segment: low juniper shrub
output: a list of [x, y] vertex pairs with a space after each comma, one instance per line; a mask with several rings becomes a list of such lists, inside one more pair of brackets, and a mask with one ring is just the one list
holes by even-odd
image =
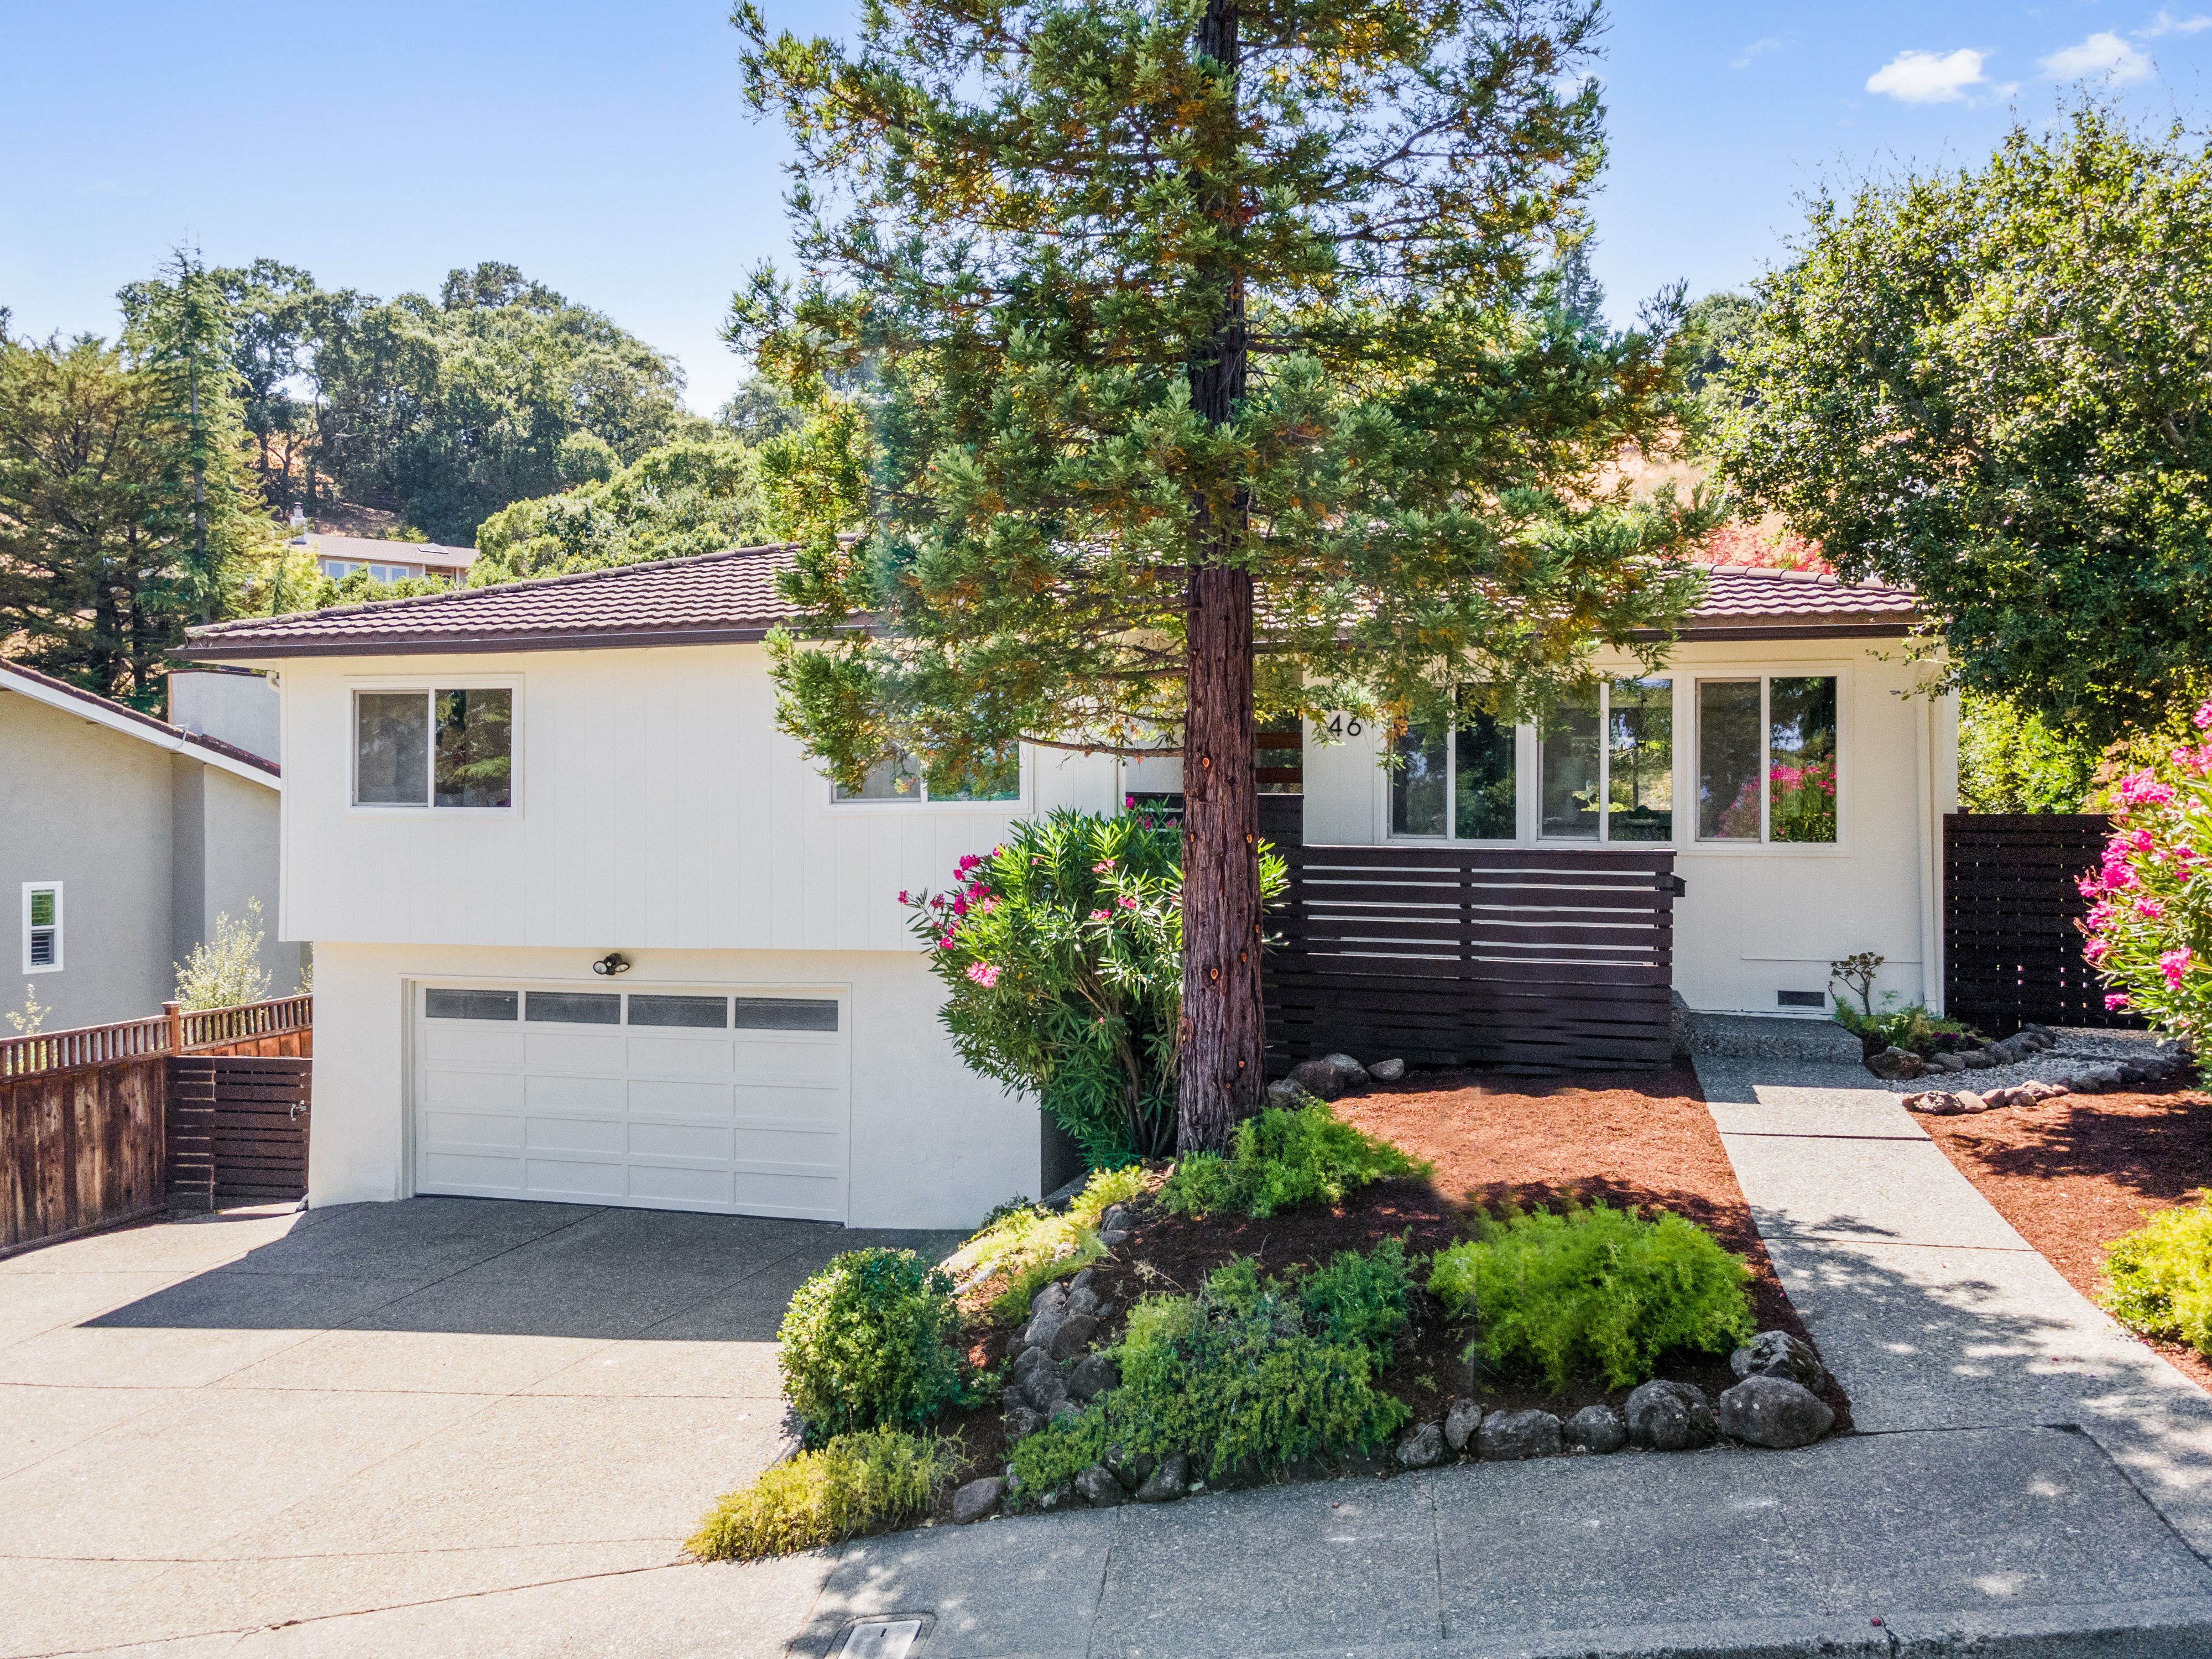
[[1212, 1273], [1195, 1297], [1148, 1297], [1132, 1309], [1124, 1344], [1116, 1352], [1123, 1382], [1079, 1412], [1016, 1443], [1011, 1455], [1018, 1504], [1028, 1504], [1092, 1464], [1115, 1459], [1188, 1451], [1211, 1478], [1235, 1470], [1261, 1473], [1309, 1455], [1369, 1451], [1387, 1441], [1407, 1419], [1407, 1407], [1374, 1386], [1377, 1364], [1362, 1341], [1333, 1339], [1308, 1310], [1296, 1285], [1263, 1279], [1249, 1258], [1232, 1261]]
[[2150, 1214], [2142, 1226], [2107, 1244], [2103, 1304], [2120, 1322], [2146, 1335], [2185, 1342], [2212, 1358], [2212, 1200]]
[[1312, 1328], [1331, 1341], [1364, 1346], [1378, 1367], [1387, 1365], [1400, 1339], [1410, 1330], [1413, 1282], [1401, 1239], [1384, 1239], [1365, 1255], [1347, 1249], [1302, 1278], [1296, 1292]]
[[1597, 1204], [1562, 1212], [1512, 1211], [1479, 1221], [1477, 1238], [1439, 1252], [1433, 1259], [1427, 1288], [1453, 1313], [1472, 1312], [1478, 1330], [1472, 1347], [1492, 1370], [1536, 1371], [1555, 1389], [1577, 1379], [1603, 1379], [1608, 1387], [1627, 1387], [1650, 1378], [1661, 1355], [1675, 1348], [1722, 1352], [1748, 1340], [1754, 1329], [1747, 1268], [1702, 1229], [1672, 1213], [1645, 1219], [1635, 1211]]
[[1158, 1196], [1168, 1212], [1201, 1216], [1231, 1210], [1261, 1219], [1301, 1203], [1340, 1203], [1349, 1191], [1379, 1179], [1428, 1174], [1431, 1167], [1337, 1119], [1325, 1104], [1316, 1101], [1299, 1109], [1270, 1108], [1237, 1125], [1228, 1157], [1197, 1152], [1182, 1157]]
[[874, 1528], [921, 1519], [958, 1462], [947, 1443], [936, 1437], [920, 1437], [890, 1429], [878, 1429], [837, 1437], [767, 1470], [749, 1486], [720, 1499], [685, 1547], [704, 1559], [753, 1559], [825, 1546]]
[[787, 1396], [805, 1427], [807, 1443], [818, 1446], [840, 1435], [883, 1427], [911, 1428], [924, 1425], [964, 1395], [956, 1340], [959, 1322], [951, 1277], [910, 1250], [871, 1249], [841, 1255], [805, 1282], [792, 1299], [779, 1331], [780, 1363]]
[[1096, 1231], [1106, 1209], [1144, 1194], [1149, 1179], [1142, 1166], [1096, 1171], [1065, 1211], [1055, 1213], [1026, 1200], [999, 1206], [946, 1264], [964, 1297], [988, 1294], [992, 1315], [1003, 1323], [1017, 1322], [1025, 1316], [1031, 1297], [1048, 1282], [1073, 1273], [1105, 1254]]

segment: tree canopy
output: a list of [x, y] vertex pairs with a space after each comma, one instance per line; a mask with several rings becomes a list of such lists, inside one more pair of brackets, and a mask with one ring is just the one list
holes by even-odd
[[[1259, 1099], [1258, 902], [1252, 757], [1254, 715], [1357, 708], [1392, 719], [1440, 709], [1461, 679], [1510, 705], [1583, 679], [1593, 647], [1669, 624], [1696, 589], [1672, 556], [1703, 516], [1670, 501], [1633, 502], [1600, 481], [1626, 445], [1664, 450], [1674, 425], [1676, 295], [1640, 331], [1617, 334], [1572, 310], [1581, 208], [1602, 157], [1594, 3], [1443, 0], [902, 0], [870, 7], [854, 45], [771, 34], [750, 3], [738, 9], [750, 97], [784, 119], [793, 141], [798, 282], [761, 270], [736, 300], [732, 331], [814, 416], [807, 431], [763, 458], [768, 485], [803, 544], [788, 592], [811, 612], [818, 645], [778, 644], [781, 720], [849, 782], [902, 750], [947, 780], [985, 779], [1013, 743], [1182, 755], [1187, 810], [1182, 1125], [1186, 1145], [1215, 1145]], [[857, 613], [882, 626], [830, 635]]]
[[471, 572], [471, 586], [711, 552], [760, 542], [769, 532], [754, 450], [733, 438], [686, 439], [653, 451], [609, 477], [556, 495], [517, 501], [483, 521], [476, 533], [479, 557]]
[[1759, 284], [1759, 308], [1722, 380], [1729, 409], [1718, 438], [1724, 471], [1749, 499], [1782, 514], [1847, 577], [1876, 576], [1916, 587], [1938, 625], [1959, 683], [2000, 695], [2094, 743], [2156, 719], [2212, 669], [2212, 364], [2204, 323], [2212, 312], [2212, 153], [2176, 129], [2155, 141], [2094, 106], [2081, 106], [2054, 131], [2015, 128], [1984, 167], [1818, 194], [1796, 258]]

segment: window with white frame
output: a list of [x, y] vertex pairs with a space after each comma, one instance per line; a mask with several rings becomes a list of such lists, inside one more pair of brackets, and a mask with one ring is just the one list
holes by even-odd
[[1761, 676], [1698, 681], [1698, 837], [1701, 842], [1833, 844], [1838, 841], [1838, 679], [1832, 676]]
[[[1462, 688], [1452, 731], [1415, 726], [1397, 740], [1389, 830], [1394, 836], [1510, 842], [1531, 832], [1539, 838], [1603, 843], [1664, 842], [1673, 839], [1673, 689], [1671, 680], [1620, 679], [1590, 687], [1583, 696], [1552, 706], [1531, 726], [1515, 728], [1486, 710], [1476, 688]], [[1534, 823], [1524, 831], [1519, 807], [1522, 745], [1532, 746], [1536, 791]]]
[[22, 970], [27, 974], [57, 971], [64, 968], [64, 939], [63, 884], [58, 881], [25, 882], [22, 888]]
[[982, 778], [958, 786], [941, 778], [934, 786], [920, 758], [902, 749], [869, 770], [858, 790], [849, 790], [841, 784], [833, 785], [833, 801], [838, 804], [934, 804], [1017, 801], [1021, 794], [1020, 758], [1018, 748], [1010, 748], [989, 764]]
[[354, 801], [361, 806], [472, 810], [509, 808], [513, 800], [513, 689], [503, 687], [357, 691], [355, 699]]

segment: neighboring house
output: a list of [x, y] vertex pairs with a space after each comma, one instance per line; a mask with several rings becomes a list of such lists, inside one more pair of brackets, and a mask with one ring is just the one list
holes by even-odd
[[[790, 1215], [876, 1226], [969, 1226], [997, 1200], [1036, 1190], [1048, 1148], [1036, 1111], [964, 1069], [935, 1018], [940, 1000], [896, 895], [945, 883], [958, 855], [989, 848], [1014, 821], [1062, 805], [1106, 811], [1130, 789], [1176, 787], [1172, 766], [1027, 750], [1004, 799], [933, 801], [917, 778], [888, 772], [848, 799], [777, 724], [763, 636], [791, 613], [774, 588], [781, 550], [754, 550], [203, 629], [180, 655], [263, 666], [280, 684], [284, 707], [286, 934], [316, 943], [318, 1074], [309, 1198], [322, 1204], [434, 1192]], [[1674, 845], [1689, 890], [1675, 909], [1677, 982], [1701, 1008], [1814, 1011], [1832, 957], [1870, 948], [1890, 959], [1884, 984], [1908, 997], [1935, 995], [1936, 835], [1954, 795], [1954, 713], [1899, 660], [1910, 596], [1818, 578], [1722, 570], [1664, 673], [1516, 732], [1471, 714], [1458, 734], [1411, 737], [1407, 767], [1387, 770], [1372, 731], [1340, 719], [1282, 739], [1269, 773], [1304, 780], [1309, 842], [1482, 836], [1575, 850], [1610, 838]]]
[[440, 544], [306, 532], [294, 537], [289, 545], [311, 550], [320, 572], [336, 580], [365, 569], [374, 581], [386, 582], [422, 577], [442, 579], [450, 585], [462, 585], [478, 554], [474, 548], [447, 547]]
[[0, 892], [12, 910], [15, 936], [0, 965], [0, 1005], [21, 1010], [27, 984], [46, 1012], [47, 1031], [150, 1016], [175, 994], [175, 965], [212, 933], [219, 914], [242, 916], [251, 898], [263, 906], [264, 957], [276, 995], [297, 988], [301, 948], [278, 942], [280, 792], [278, 764], [220, 738], [188, 731], [12, 663], [0, 664]]

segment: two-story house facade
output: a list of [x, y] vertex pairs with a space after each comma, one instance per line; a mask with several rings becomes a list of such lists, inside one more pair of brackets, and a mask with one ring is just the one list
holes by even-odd
[[[763, 638], [790, 613], [774, 589], [781, 550], [746, 550], [201, 629], [182, 655], [267, 671], [283, 700], [283, 938], [313, 942], [317, 976], [316, 1109], [308, 1192], [313, 1205], [441, 1193], [787, 1215], [876, 1226], [968, 1226], [1000, 1200], [1036, 1192], [1052, 1151], [1035, 1107], [964, 1068], [938, 1023], [939, 994], [897, 896], [944, 884], [960, 854], [988, 850], [1013, 821], [1063, 805], [1110, 811], [1131, 788], [1174, 787], [1172, 766], [1027, 750], [1001, 799], [933, 800], [919, 779], [887, 774], [848, 798], [777, 725]], [[1589, 708], [1518, 730], [1407, 735], [1403, 765], [1372, 735], [1309, 728], [1302, 747], [1308, 842], [1481, 837], [1567, 846], [1655, 837], [1678, 847], [1691, 890], [1678, 907], [1677, 981], [1697, 1006], [1776, 1009], [1776, 988], [1820, 991], [1830, 956], [1881, 949], [1898, 991], [1918, 998], [1934, 983], [1932, 857], [1951, 762], [1944, 700], [1914, 695], [1916, 669], [1890, 658], [1910, 619], [1909, 595], [1763, 573], [1724, 573], [1665, 675], [1622, 678]], [[1801, 787], [1808, 768], [1826, 769], [1826, 819]], [[1719, 808], [1673, 810], [1717, 790]]]

